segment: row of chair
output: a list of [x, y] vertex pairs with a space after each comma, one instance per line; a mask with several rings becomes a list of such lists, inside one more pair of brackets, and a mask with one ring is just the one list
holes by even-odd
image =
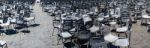
[[[76, 44], [74, 46], [70, 45], [69, 47], [71, 47], [84, 48], [86, 48], [82, 46], [86, 46], [88, 48], [99, 48], [97, 47], [111, 48], [111, 44], [118, 47], [129, 47], [130, 43], [130, 38], [131, 30], [130, 30], [132, 25], [130, 16], [128, 10], [120, 10], [123, 8], [118, 7], [114, 9], [114, 8], [107, 9], [103, 8], [99, 8], [102, 10], [97, 9], [100, 7], [95, 6], [89, 9], [76, 9], [76, 11], [68, 11], [73, 9], [68, 9], [66, 8], [71, 8], [62, 4], [59, 6], [58, 4], [58, 6], [54, 4], [46, 5], [47, 6], [49, 6], [48, 9], [45, 8], [47, 13], [49, 13], [53, 18], [53, 25], [54, 27], [53, 31], [52, 35], [57, 31], [54, 31], [54, 30], [58, 29], [57, 32], [58, 30], [57, 36], [58, 34], [58, 45], [60, 41], [62, 41], [65, 47], [66, 42], [69, 40], [70, 40], [69, 44], [70, 43]], [[52, 11], [52, 9], [54, 6], [55, 8]], [[115, 30], [116, 31], [111, 31], [111, 30]], [[47, 11], [51, 10], [48, 12]], [[63, 10], [64, 9], [66, 10]], [[98, 41], [99, 40], [101, 41]]]

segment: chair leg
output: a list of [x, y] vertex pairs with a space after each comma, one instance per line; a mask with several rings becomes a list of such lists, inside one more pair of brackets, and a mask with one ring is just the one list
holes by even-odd
[[63, 44], [63, 48], [65, 48], [65, 46]]
[[60, 37], [57, 37], [58, 42], [57, 43], [58, 46], [61, 39]]
[[52, 33], [52, 37], [54, 34], [54, 32], [56, 28], [54, 28]]
[[128, 37], [128, 35], [129, 34], [125, 33], [126, 37]]
[[35, 19], [33, 21], [36, 25]]
[[2, 36], [2, 33], [0, 33], [0, 36]]
[[1, 47], [4, 48], [5, 48], [3, 44]]
[[8, 48], [7, 43], [6, 46], [3, 48]]

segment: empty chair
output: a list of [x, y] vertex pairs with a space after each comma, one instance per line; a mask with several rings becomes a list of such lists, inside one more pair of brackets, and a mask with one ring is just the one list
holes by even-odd
[[55, 31], [56, 28], [58, 32], [59, 32], [62, 27], [62, 24], [57, 20], [53, 20], [53, 28], [54, 26], [52, 34], [53, 35]]
[[150, 15], [149, 17], [146, 13], [146, 15], [142, 15], [141, 25], [142, 24], [145, 22], [145, 24], [148, 24], [147, 21], [148, 23], [148, 19], [150, 19]]
[[128, 31], [128, 27], [126, 26], [118, 28], [115, 30], [118, 32], [127, 32]]
[[58, 45], [61, 39], [62, 43], [63, 43], [68, 40], [70, 39], [72, 42], [72, 37], [71, 39], [72, 35], [72, 34], [68, 32], [62, 32], [58, 33], [58, 43], [57, 43]]
[[71, 42], [66, 42], [65, 44], [64, 42], [64, 47], [62, 48], [78, 48], [78, 47], [75, 43]]
[[130, 43], [130, 42], [129, 38], [131, 37], [127, 37], [129, 36], [125, 34], [125, 37], [123, 37], [119, 35], [118, 34], [119, 39], [118, 39], [112, 44], [119, 47], [125, 47], [129, 48], [130, 46], [129, 47]]
[[119, 39], [114, 42], [115, 47], [116, 46], [123, 47], [128, 47], [129, 48], [129, 39], [127, 38], [122, 38], [124, 39]]
[[62, 25], [61, 21], [62, 21], [60, 16], [59, 15], [55, 15], [53, 21], [53, 28], [54, 26], [52, 34], [53, 35], [55, 30], [57, 29], [58, 33], [62, 27]]
[[101, 28], [100, 26], [100, 31], [101, 35], [106, 35], [110, 33], [111, 31], [109, 26], [102, 24]]
[[97, 32], [97, 30], [98, 32], [100, 28], [98, 27], [100, 26], [96, 26], [94, 25], [90, 28], [88, 29], [93, 33]]
[[29, 16], [31, 17], [24, 17], [24, 20], [30, 23], [30, 22], [34, 22], [35, 24], [35, 17]]
[[[130, 31], [125, 27], [124, 28], [120, 28], [119, 34], [117, 31], [119, 39], [117, 39], [114, 43], [115, 46], [124, 47], [128, 47], [129, 48], [130, 37], [131, 36], [127, 34], [132, 34], [128, 32]], [[122, 30], [122, 31], [121, 32], [121, 30]], [[123, 34], [122, 35], [122, 33], [123, 33]], [[123, 36], [124, 35], [126, 36]]]
[[0, 26], [6, 28], [4, 29], [8, 29], [10, 24], [11, 19], [9, 18], [6, 19], [8, 20], [4, 23], [1, 23]]
[[97, 18], [97, 21], [102, 22], [104, 19], [104, 13], [100, 13]]
[[116, 29], [117, 22], [116, 21], [113, 21], [109, 22], [109, 23], [112, 28], [113, 29], [111, 30]]
[[0, 41], [0, 47], [4, 48], [8, 48], [7, 45], [6, 41]]
[[118, 36], [113, 35], [110, 33], [104, 36], [104, 40], [108, 42], [116, 42], [114, 41], [118, 40]]
[[90, 43], [89, 44], [91, 48], [107, 48], [107, 44], [104, 40], [103, 36], [101, 37], [93, 37], [90, 39]]
[[92, 21], [92, 19], [87, 15], [83, 15], [83, 18], [82, 16], [84, 23], [85, 24], [90, 21]]
[[16, 18], [12, 18], [10, 22], [11, 22], [12, 26], [13, 29], [16, 25], [17, 19]]
[[81, 30], [83, 31], [79, 31], [77, 35], [77, 41], [76, 39], [78, 46], [79, 44], [79, 48], [81, 48], [82, 45], [86, 45], [88, 47], [89, 46], [89, 42], [91, 35], [90, 31], [86, 30]]
[[62, 27], [63, 31], [68, 31], [75, 27], [73, 24], [73, 20], [63, 20], [62, 26], [64, 27]]
[[128, 33], [130, 33], [128, 26], [123, 26], [125, 27], [117, 28], [116, 31], [120, 37], [120, 34], [125, 34], [126, 37], [128, 37]]
[[24, 21], [22, 17], [16, 17], [16, 24], [24, 24]]

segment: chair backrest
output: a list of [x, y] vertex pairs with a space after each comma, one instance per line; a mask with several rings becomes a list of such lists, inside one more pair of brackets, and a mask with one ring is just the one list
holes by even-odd
[[73, 26], [73, 20], [63, 20], [63, 26]]
[[81, 30], [77, 33], [80, 35], [84, 35], [82, 34], [87, 35], [91, 36], [91, 34], [89, 30]]

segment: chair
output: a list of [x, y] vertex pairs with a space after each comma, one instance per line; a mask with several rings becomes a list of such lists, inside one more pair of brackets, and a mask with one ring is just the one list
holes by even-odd
[[65, 19], [64, 18], [62, 26], [64, 27], [62, 27], [63, 31], [67, 31], [73, 34], [77, 31], [77, 21], [76, 20], [68, 19], [69, 20]]
[[[98, 33], [96, 32], [100, 31], [99, 22], [98, 24], [95, 20], [95, 23], [94, 21], [92, 27], [86, 29], [90, 30], [91, 33]], [[92, 23], [92, 22], [91, 21], [91, 23]]]
[[89, 47], [89, 42], [91, 35], [90, 31], [86, 30], [83, 30], [79, 31], [77, 35], [77, 39], [76, 40], [79, 47], [80, 48], [81, 48], [82, 45], [87, 45], [85, 46]]
[[0, 25], [2, 28], [3, 26], [5, 30], [9, 28], [11, 19], [9, 17], [5, 23], [4, 22], [1, 24]]
[[60, 21], [57, 20], [53, 20], [53, 25], [54, 29], [53, 27], [52, 37], [56, 28], [58, 31], [59, 32], [62, 27], [62, 23], [61, 25]]
[[122, 36], [118, 35], [119, 39], [115, 41], [113, 45], [121, 47], [126, 47], [130, 48], [129, 43], [130, 45], [130, 38], [129, 40], [130, 36], [129, 38], [127, 34], [125, 34], [125, 37], [120, 37]]
[[63, 31], [68, 31], [75, 27], [73, 24], [73, 20], [63, 20], [62, 26], [64, 27], [62, 27]]
[[62, 25], [61, 21], [62, 21], [60, 16], [59, 15], [55, 15], [53, 21], [53, 28], [54, 26], [52, 34], [53, 35], [56, 28], [58, 30], [58, 33], [61, 27], [62, 29]]
[[24, 19], [25, 21], [30, 23], [30, 25], [32, 21], [33, 22], [35, 23], [35, 17], [33, 17], [29, 16], [31, 17], [24, 17]]
[[0, 47], [4, 48], [8, 48], [7, 45], [6, 41], [0, 41]]
[[84, 23], [85, 24], [90, 21], [92, 21], [92, 19], [87, 15], [83, 15], [83, 18], [82, 16]]
[[113, 21], [111, 22], [109, 22], [109, 23], [112, 28], [112, 30], [116, 29], [116, 26], [117, 22]]
[[148, 21], [148, 22], [147, 25], [148, 23], [147, 29], [148, 27], [148, 32], [150, 32], [150, 21]]
[[64, 47], [62, 48], [78, 48], [75, 43], [71, 42], [66, 42], [68, 43], [64, 43]]
[[16, 27], [15, 24], [16, 26], [17, 19], [16, 18], [12, 18], [10, 22], [11, 22], [12, 26], [12, 28]]
[[25, 23], [22, 17], [16, 17], [16, 25], [15, 29], [18, 29], [16, 30], [21, 29], [25, 26], [23, 26]]
[[105, 18], [104, 17], [104, 13], [100, 13], [97, 17], [97, 19], [95, 19], [101, 23]]
[[62, 40], [62, 44], [63, 43], [68, 40], [70, 39], [72, 43], [72, 37], [71, 39], [72, 36], [73, 35], [68, 32], [61, 32], [59, 33], [58, 34], [58, 39], [57, 37], [58, 41], [57, 44], [59, 44], [60, 40]]
[[106, 35], [104, 35], [104, 40], [108, 42], [116, 42], [114, 41], [118, 40], [118, 36], [113, 35], [110, 33]]
[[125, 34], [126, 37], [128, 37], [129, 30], [128, 26], [123, 26], [125, 27], [117, 28], [116, 31], [118, 34], [119, 37], [120, 35], [121, 34]]
[[109, 26], [102, 24], [100, 27], [100, 31], [101, 35], [106, 35], [110, 33], [111, 31]]
[[91, 48], [108, 48], [106, 42], [104, 40], [103, 36], [99, 37], [91, 37], [90, 42], [89, 40], [90, 43], [89, 44]]
[[115, 47], [116, 46], [123, 47], [128, 47], [129, 48], [129, 39], [127, 38], [122, 38], [124, 39], [119, 39], [114, 42]]
[[[117, 39], [114, 43], [115, 46], [124, 47], [129, 47], [127, 48], [131, 47], [129, 45], [130, 39], [130, 35], [127, 34], [132, 34], [128, 32], [130, 32], [128, 29], [128, 27], [121, 27], [123, 28], [118, 28], [117, 31], [119, 39]], [[120, 34], [124, 34], [126, 36], [124, 37], [120, 36]]]
[[150, 16], [146, 15], [142, 15], [141, 25], [142, 23], [143, 25], [145, 20], [145, 24], [149, 24], [147, 23], [148, 21], [146, 20], [150, 19]]

